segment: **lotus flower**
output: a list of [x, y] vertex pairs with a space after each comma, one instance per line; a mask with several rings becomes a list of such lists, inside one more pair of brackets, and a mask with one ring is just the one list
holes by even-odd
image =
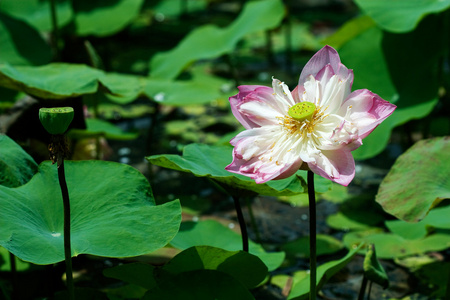
[[272, 87], [253, 85], [239, 86], [239, 93], [229, 99], [233, 114], [246, 129], [229, 142], [234, 146], [232, 163], [226, 167], [227, 171], [244, 175], [254, 179], [256, 183], [263, 183], [273, 179], [282, 179], [295, 174], [300, 168], [310, 170], [323, 177], [345, 186], [351, 182], [355, 174], [355, 163], [351, 152], [362, 145], [362, 139], [369, 135], [375, 128], [393, 112], [396, 106], [384, 100], [374, 93], [366, 89], [351, 91], [353, 80], [353, 71], [348, 69], [341, 63], [337, 51], [329, 46], [325, 46], [312, 57], [301, 73], [298, 86], [291, 92], [283, 82], [273, 78]]

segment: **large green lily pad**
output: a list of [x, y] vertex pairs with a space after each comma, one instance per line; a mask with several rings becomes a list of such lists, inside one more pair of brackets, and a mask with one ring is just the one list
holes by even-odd
[[[266, 278], [267, 272], [267, 268], [263, 262], [255, 256], [246, 252], [240, 251], [229, 251], [219, 248], [208, 246], [195, 246], [187, 249], [181, 252], [174, 257], [166, 264], [161, 267], [154, 267], [150, 265], [142, 263], [133, 263], [118, 266], [104, 271], [105, 276], [122, 280], [129, 283], [139, 285], [149, 290], [166, 280], [170, 280], [174, 275], [197, 270], [216, 270], [230, 275], [248, 288], [253, 288]], [[213, 283], [208, 280], [208, 284]]]
[[382, 206], [384, 210], [400, 219], [411, 222], [416, 222], [421, 220], [427, 215], [429, 211], [444, 199], [450, 198], [450, 166], [448, 163], [448, 156], [450, 152], [450, 137], [441, 137], [420, 141], [399, 157], [381, 184], [375, 200]]
[[214, 76], [205, 81], [201, 78], [193, 80], [171, 80], [149, 79], [145, 77], [126, 74], [103, 72], [85, 65], [62, 63], [53, 63], [42, 66], [14, 66], [7, 64], [0, 64], [0, 86], [24, 92], [33, 96], [46, 99], [62, 99], [95, 93], [99, 91], [105, 92], [110, 100], [120, 104], [129, 103], [141, 95], [159, 103], [169, 105], [187, 105], [208, 103], [224, 96], [220, 91], [224, 81]]
[[284, 7], [281, 1], [277, 0], [264, 0], [260, 1], [253, 1], [246, 3], [241, 13], [236, 20], [227, 27], [221, 28], [214, 25], [205, 25], [197, 28], [189, 34], [173, 49], [167, 52], [158, 54], [153, 57], [150, 64], [150, 75], [155, 78], [173, 79], [189, 64], [197, 60], [212, 58], [219, 56], [232, 51], [235, 47], [238, 41], [247, 34], [252, 32], [274, 28], [282, 21], [284, 14]]
[[[240, 235], [230, 229], [215, 221], [211, 220], [205, 220], [207, 221], [195, 222], [183, 222], [177, 235], [170, 243], [173, 247], [184, 250], [193, 246], [197, 246], [206, 245], [224, 249], [230, 251], [235, 251], [242, 250], [242, 239]], [[285, 256], [284, 252], [274, 252], [270, 253], [265, 251], [262, 246], [251, 241], [249, 241], [249, 253], [258, 256], [266, 265], [270, 271], [277, 269], [283, 261]]]
[[[31, 0], [1, 0], [0, 10], [18, 19], [21, 19], [37, 29], [39, 31], [48, 32], [52, 29], [51, 8], [50, 10], [51, 1]], [[70, 22], [73, 14], [70, 0], [59, 0], [55, 2], [58, 23], [58, 27], [60, 28]]]
[[[273, 180], [263, 184], [256, 184], [254, 180], [245, 176], [228, 172], [225, 168], [232, 160], [232, 147], [228, 146], [213, 146], [202, 144], [189, 144], [183, 150], [183, 155], [154, 155], [147, 158], [152, 164], [179, 171], [191, 173], [196, 176], [210, 178], [224, 186], [229, 193], [239, 195], [241, 190], [245, 190], [255, 192], [259, 194], [276, 196], [291, 195], [306, 192], [306, 171], [299, 171], [294, 175], [288, 178], [280, 180]], [[316, 192], [326, 192], [330, 187], [331, 183], [327, 180], [319, 176], [315, 176]]]
[[[127, 257], [140, 255], [154, 251], [166, 245], [177, 233], [181, 219], [181, 209], [178, 201], [156, 206], [148, 182], [144, 176], [132, 167], [118, 163], [99, 161], [81, 161], [77, 162], [67, 161], [65, 170], [71, 205], [71, 225], [72, 255], [87, 254], [114, 257]], [[47, 161], [39, 165], [39, 170], [28, 183], [17, 188], [0, 187], [0, 238], [0, 244], [21, 259], [38, 264], [50, 264], [64, 260], [63, 241], [63, 207], [56, 166]]]
[[169, 280], [166, 280], [151, 290], [147, 292], [143, 299], [146, 300], [163, 300], [172, 299], [195, 300], [208, 300], [212, 299], [223, 300], [231, 299], [242, 300], [253, 300], [255, 299], [245, 286], [228, 274], [219, 271], [211, 270], [195, 270], [172, 275]]
[[38, 166], [31, 156], [23, 150], [20, 146], [7, 136], [3, 134], [0, 134], [0, 185], [8, 187], [17, 187], [24, 184], [30, 180], [37, 171]]
[[355, 0], [356, 4], [378, 24], [382, 29], [392, 32], [407, 32], [413, 30], [424, 16], [429, 14], [441, 12], [450, 7], [450, 0], [398, 0], [394, 1], [390, 0]]
[[142, 0], [99, 0], [95, 1], [74, 1], [73, 3], [75, 16], [75, 23], [77, 34], [81, 36], [91, 35], [100, 36], [105, 36], [113, 34], [122, 29], [132, 21], [138, 14], [144, 1]]
[[47, 44], [37, 31], [28, 24], [23, 21], [7, 15], [0, 11], [0, 52], [2, 53], [0, 57], [0, 63], [8, 63], [16, 65], [41, 65], [50, 62], [52, 55], [50, 46]]
[[42, 98], [49, 99], [61, 99], [71, 97], [76, 97], [82, 95], [96, 92], [98, 88], [98, 82], [97, 78], [102, 74], [101, 71], [91, 68], [85, 65], [81, 65], [61, 63], [53, 63], [47, 65], [36, 67], [22, 66], [13, 66], [6, 64], [0, 65], [0, 86], [22, 91], [28, 94]]

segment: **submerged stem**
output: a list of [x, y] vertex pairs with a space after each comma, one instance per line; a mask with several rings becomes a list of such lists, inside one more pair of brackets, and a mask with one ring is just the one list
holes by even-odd
[[309, 207], [309, 223], [310, 233], [309, 237], [310, 241], [310, 293], [309, 300], [315, 300], [317, 292], [316, 289], [316, 280], [317, 276], [316, 271], [316, 204], [315, 199], [314, 178], [314, 174], [312, 171], [308, 171], [307, 176], [308, 189]]
[[69, 295], [70, 300], [75, 300], [74, 290], [72, 270], [71, 249], [70, 226], [70, 206], [69, 195], [66, 181], [65, 177], [64, 164], [64, 158], [59, 156], [58, 161], [58, 177], [61, 190], [62, 194], [64, 211], [64, 249], [66, 268], [66, 276], [67, 284]]
[[233, 198], [236, 211], [238, 220], [241, 230], [242, 241], [243, 247], [243, 251], [248, 252], [249, 250], [248, 235], [247, 230], [240, 203], [240, 197], [236, 196], [232, 196]]

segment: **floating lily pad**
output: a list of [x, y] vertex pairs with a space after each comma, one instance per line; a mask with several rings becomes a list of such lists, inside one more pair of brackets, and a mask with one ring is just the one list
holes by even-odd
[[255, 1], [246, 3], [241, 13], [235, 21], [225, 28], [220, 28], [214, 25], [205, 25], [197, 28], [189, 34], [173, 49], [167, 52], [158, 54], [153, 57], [150, 63], [150, 75], [155, 78], [173, 79], [189, 64], [197, 60], [217, 57], [233, 50], [240, 39], [247, 34], [257, 31], [269, 29], [273, 28], [280, 24], [284, 16], [284, 7], [281, 1], [277, 0], [264, 0], [262, 1]]
[[[156, 206], [148, 182], [144, 176], [132, 167], [118, 163], [99, 161], [82, 161], [76, 162], [66, 161], [66, 177], [71, 204], [71, 223], [72, 255], [87, 254], [114, 257], [126, 257], [140, 255], [151, 252], [164, 246], [169, 242], [178, 230], [181, 219], [181, 210], [179, 202], [175, 201]], [[0, 228], [0, 244], [21, 259], [38, 264], [50, 264], [64, 260], [63, 233], [63, 207], [56, 166], [47, 161], [41, 164], [38, 171], [28, 183], [17, 188], [0, 187]]]
[[404, 0], [400, 1], [382, 0], [355, 0], [356, 4], [382, 28], [385, 30], [393, 32], [407, 32], [413, 30], [424, 16], [429, 14], [441, 12], [450, 7], [450, 0]]
[[31, 156], [27, 153], [16, 143], [6, 135], [0, 134], [0, 185], [8, 187], [17, 187], [22, 185], [29, 181], [38, 170], [38, 166]]
[[[230, 229], [215, 221], [211, 220], [196, 222], [182, 222], [179, 233], [176, 236], [170, 243], [173, 247], [184, 250], [193, 246], [197, 246], [206, 245], [224, 249], [228, 251], [233, 251], [242, 250], [242, 240], [241, 236]], [[284, 252], [266, 252], [262, 247], [262, 246], [251, 241], [249, 241], [249, 253], [257, 256], [264, 262], [270, 271], [277, 269], [283, 261], [285, 256]]]
[[[147, 157], [150, 163], [167, 168], [194, 174], [196, 176], [210, 178], [226, 187], [227, 191], [239, 195], [241, 190], [248, 190], [259, 194], [277, 196], [298, 194], [306, 191], [306, 171], [299, 171], [294, 175], [288, 178], [280, 180], [273, 180], [263, 184], [256, 184], [254, 180], [245, 176], [228, 172], [225, 168], [232, 160], [232, 147], [228, 146], [212, 146], [201, 144], [189, 144], [183, 150], [183, 155], [155, 155]], [[331, 183], [327, 180], [319, 176], [315, 176], [316, 191], [320, 192], [324, 192], [329, 189]]]
[[368, 231], [352, 232], [345, 235], [343, 241], [347, 248], [351, 248], [355, 245], [362, 243], [374, 243], [377, 250], [377, 256], [385, 259], [400, 258], [412, 255], [421, 254], [432, 251], [440, 251], [450, 247], [450, 234], [438, 233], [419, 239], [409, 240], [397, 235], [390, 233], [378, 233], [372, 230]]
[[448, 163], [448, 153], [450, 153], [450, 137], [442, 137], [420, 141], [399, 157], [381, 184], [375, 200], [382, 206], [384, 210], [400, 219], [411, 222], [416, 222], [422, 220], [428, 214], [429, 210], [433, 208], [445, 198], [450, 198], [450, 166]]
[[[316, 254], [317, 256], [331, 254], [336, 252], [344, 248], [344, 247], [341, 241], [331, 236], [319, 234], [316, 236], [317, 240], [317, 246]], [[281, 247], [281, 250], [285, 251], [287, 255], [304, 258], [309, 258], [310, 255], [309, 250], [309, 236], [303, 237], [294, 241], [287, 243]]]
[[159, 103], [167, 105], [176, 105], [174, 106], [186, 105], [203, 104], [208, 103], [221, 97], [220, 86], [215, 85], [212, 86], [201, 81], [182, 81], [162, 80], [150, 78], [147, 83], [144, 89], [145, 94], [151, 99]]

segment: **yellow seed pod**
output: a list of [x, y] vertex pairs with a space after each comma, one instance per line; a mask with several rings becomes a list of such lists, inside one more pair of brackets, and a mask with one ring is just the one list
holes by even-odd
[[302, 121], [307, 119], [310, 120], [313, 115], [316, 108], [315, 104], [311, 102], [305, 102], [307, 101], [303, 102], [300, 102], [291, 107], [288, 111], [288, 115], [294, 119], [298, 121]]
[[41, 108], [39, 111], [39, 118], [42, 124], [47, 131], [51, 134], [56, 135], [65, 133], [73, 119], [74, 115], [74, 111], [72, 107], [56, 107], [54, 108]]

